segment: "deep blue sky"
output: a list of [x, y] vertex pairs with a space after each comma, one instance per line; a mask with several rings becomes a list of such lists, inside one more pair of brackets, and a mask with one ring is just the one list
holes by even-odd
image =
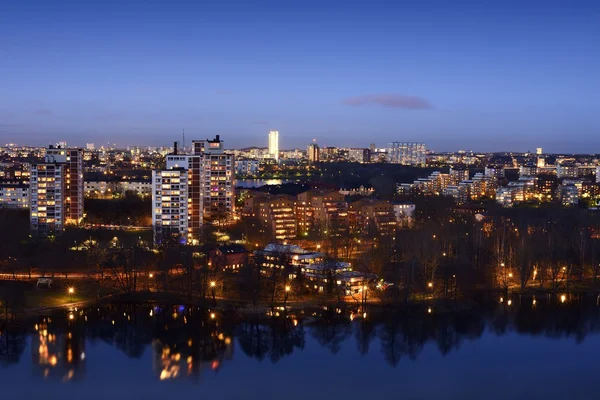
[[142, 144], [167, 145], [180, 138], [183, 127], [187, 138], [204, 138], [220, 132], [228, 147], [266, 145], [268, 129], [279, 129], [282, 148], [307, 145], [314, 137], [322, 145], [368, 146], [373, 141], [380, 147], [393, 140], [424, 141], [435, 150], [528, 150], [542, 145], [547, 151], [600, 152], [600, 1], [510, 1], [350, 0], [210, 1], [174, 0], [170, 1], [0, 0], [0, 142], [44, 144], [64, 139], [74, 144], [115, 142], [120, 145]]

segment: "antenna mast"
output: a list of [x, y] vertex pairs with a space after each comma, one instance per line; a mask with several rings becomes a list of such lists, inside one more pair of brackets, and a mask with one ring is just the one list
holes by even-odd
[[185, 131], [186, 130], [182, 129], [182, 150], [185, 151]]

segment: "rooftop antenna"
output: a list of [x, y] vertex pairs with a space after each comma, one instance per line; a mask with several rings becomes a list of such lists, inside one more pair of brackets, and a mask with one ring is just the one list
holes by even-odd
[[186, 130], [182, 129], [182, 150], [185, 151], [185, 131]]

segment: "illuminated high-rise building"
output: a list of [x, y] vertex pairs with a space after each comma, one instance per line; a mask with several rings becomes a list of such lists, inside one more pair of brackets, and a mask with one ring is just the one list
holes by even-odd
[[320, 150], [319, 146], [315, 143], [312, 143], [308, 145], [307, 151], [307, 155], [309, 162], [314, 163], [319, 162]]
[[61, 232], [66, 224], [79, 224], [83, 217], [83, 198], [84, 194], [83, 175], [83, 149], [64, 148], [51, 146], [46, 150], [45, 161], [33, 166], [31, 172], [30, 195], [30, 221], [32, 230], [41, 235]]
[[235, 210], [234, 185], [235, 172], [234, 171], [235, 163], [233, 154], [224, 152], [223, 142], [220, 138], [217, 134], [214, 140], [193, 141], [194, 157], [199, 156], [201, 161], [200, 182], [200, 194], [202, 206], [203, 218], [215, 220], [230, 216]]
[[279, 159], [279, 134], [277, 130], [273, 130], [269, 132], [268, 150], [270, 155], [277, 160]]
[[153, 223], [156, 242], [163, 241], [165, 237], [178, 238], [185, 243], [196, 243], [199, 238], [200, 230], [203, 224], [209, 221], [216, 223], [223, 223], [229, 221], [235, 209], [234, 188], [234, 155], [223, 150], [223, 144], [218, 135], [212, 140], [197, 140], [192, 142], [193, 154], [179, 154], [176, 145], [173, 153], [166, 156], [166, 169], [161, 171], [153, 171]]
[[536, 150], [536, 154], [538, 155], [542, 155], [543, 153], [543, 148], [539, 147]]

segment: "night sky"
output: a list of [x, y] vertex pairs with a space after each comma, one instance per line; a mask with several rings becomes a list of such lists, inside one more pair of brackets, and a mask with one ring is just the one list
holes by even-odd
[[522, 151], [542, 146], [549, 152], [600, 152], [600, 1], [532, 1], [528, 0], [446, 1], [313, 0], [247, 1], [173, 1], [0, 0], [0, 142], [43, 145], [63, 139], [74, 145], [116, 143], [120, 145], [170, 145], [186, 129], [186, 138], [205, 138], [220, 134], [230, 149], [253, 145], [266, 146], [268, 129], [280, 130], [280, 148], [305, 147], [314, 137], [320, 145], [367, 147], [372, 141], [382, 148], [388, 141], [424, 141], [434, 150]]

